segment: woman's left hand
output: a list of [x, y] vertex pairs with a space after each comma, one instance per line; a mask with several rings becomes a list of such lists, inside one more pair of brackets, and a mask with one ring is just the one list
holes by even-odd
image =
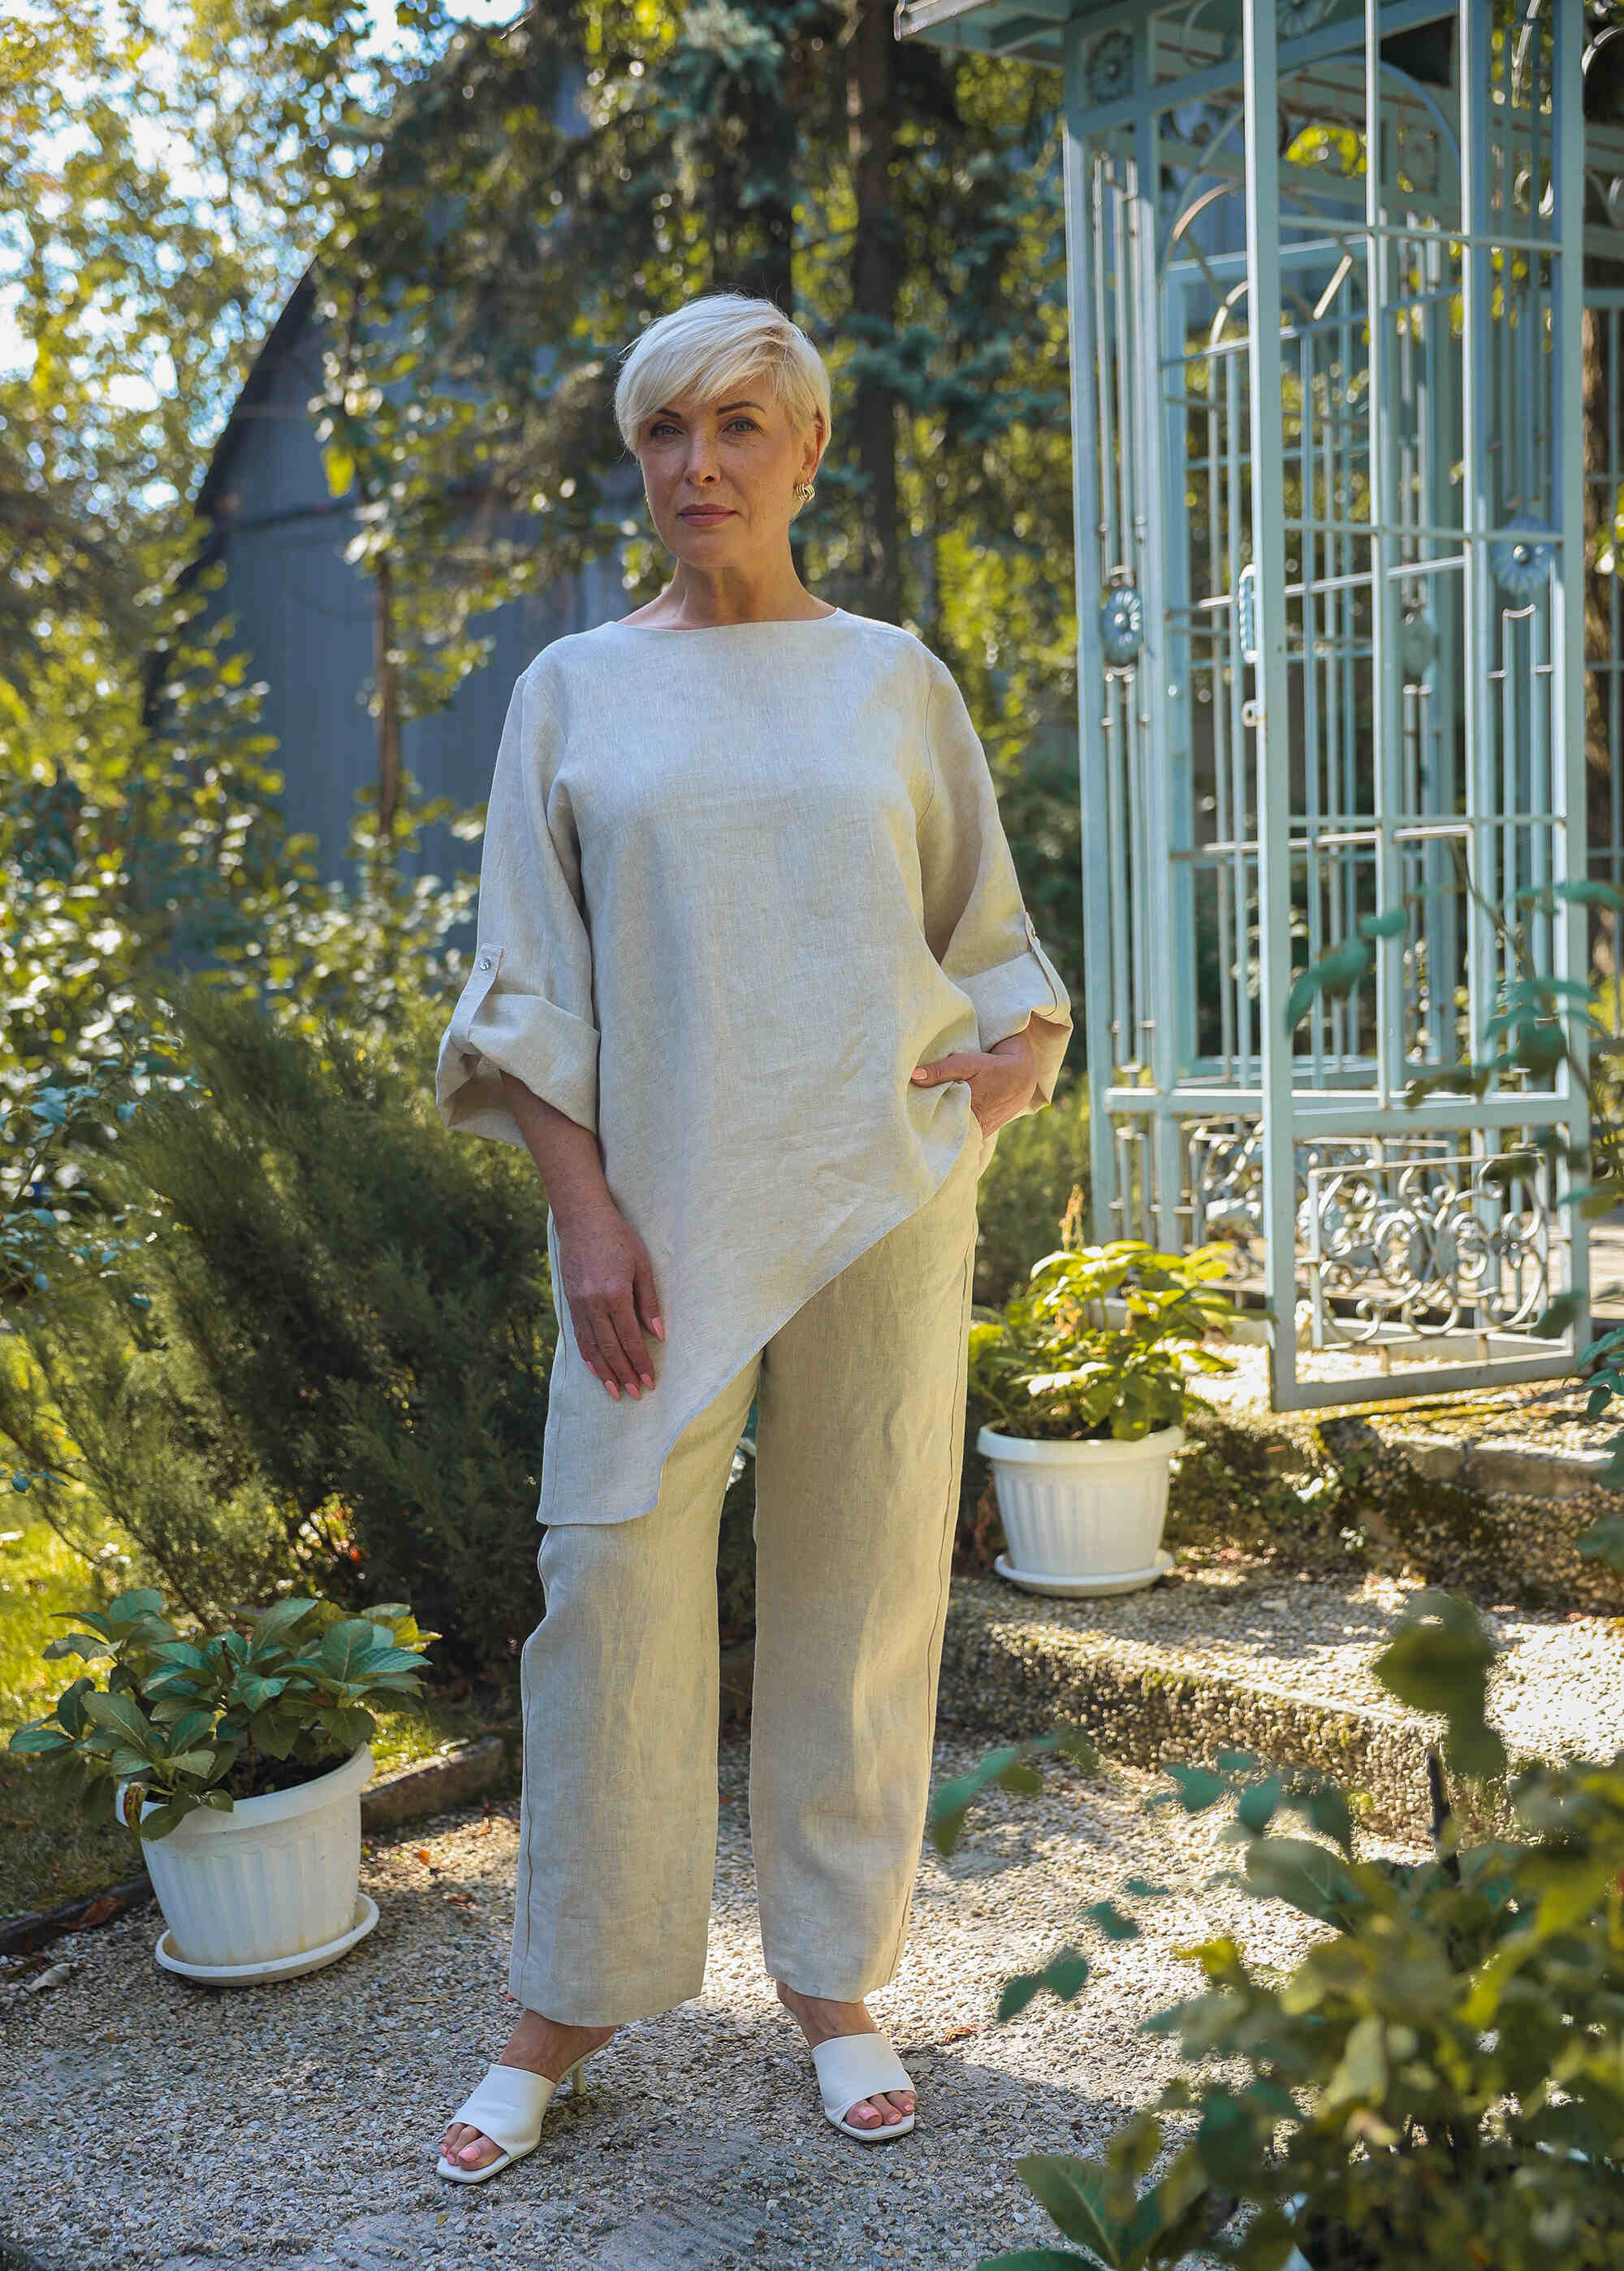
[[1025, 1030], [994, 1045], [992, 1051], [958, 1051], [916, 1068], [910, 1076], [915, 1086], [934, 1085], [954, 1080], [966, 1080], [970, 1087], [972, 1109], [984, 1136], [1024, 1111], [1036, 1086], [1035, 1058]]

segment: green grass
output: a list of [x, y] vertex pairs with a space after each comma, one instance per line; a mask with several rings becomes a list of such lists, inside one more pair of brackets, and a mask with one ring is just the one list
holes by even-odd
[[[41, 1651], [50, 1639], [69, 1627], [61, 1612], [111, 1597], [122, 1583], [126, 1567], [115, 1541], [108, 1540], [94, 1567], [61, 1542], [43, 1522], [29, 1518], [25, 1497], [8, 1493], [0, 1506], [11, 1526], [0, 1530], [0, 1739], [22, 1723], [42, 1715], [79, 1668], [76, 1663], [44, 1662]], [[0, 1750], [0, 1917], [50, 1907], [139, 1873], [135, 1839], [122, 1825], [85, 1813], [63, 1777]]]
[[[84, 1809], [70, 1778], [37, 1761], [10, 1755], [3, 1746], [17, 1725], [43, 1715], [82, 1666], [77, 1659], [47, 1662], [41, 1654], [48, 1640], [68, 1628], [70, 1612], [108, 1600], [127, 1583], [129, 1562], [115, 1535], [103, 1540], [94, 1564], [70, 1550], [41, 1520], [28, 1516], [26, 1499], [9, 1493], [0, 1505], [0, 1918], [48, 1909], [139, 1873], [142, 1864], [137, 1839], [104, 1813]], [[507, 1709], [489, 1695], [448, 1696], [433, 1693], [381, 1713], [373, 1750], [379, 1772], [428, 1761], [457, 1744], [506, 1723]]]

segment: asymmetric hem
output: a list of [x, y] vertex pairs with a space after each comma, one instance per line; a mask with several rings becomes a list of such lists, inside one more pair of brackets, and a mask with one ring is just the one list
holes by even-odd
[[[501, 1084], [502, 1069], [597, 1135], [611, 1196], [649, 1248], [665, 1339], [645, 1336], [657, 1385], [640, 1398], [612, 1398], [582, 1359], [560, 1292], [538, 1520], [624, 1522], [655, 1509], [665, 1457], [683, 1430], [813, 1293], [938, 1191], [968, 1142], [983, 1173], [996, 1143], [975, 1127], [968, 1082], [916, 1087], [914, 1065], [1031, 1028], [1039, 1077], [1030, 1110], [1049, 1104], [1072, 1025], [1069, 996], [1024, 909], [986, 760], [952, 674], [911, 632], [842, 610], [824, 617], [682, 629], [610, 623], [552, 642], [516, 681], [498, 753], [486, 818], [474, 964], [439, 1047], [435, 1098], [447, 1127], [523, 1145]], [[555, 1288], [563, 1283], [552, 1213], [546, 1232]]]

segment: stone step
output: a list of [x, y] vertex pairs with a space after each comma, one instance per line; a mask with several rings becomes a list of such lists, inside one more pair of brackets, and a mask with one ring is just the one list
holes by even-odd
[[[1324, 1770], [1361, 1798], [1361, 1818], [1373, 1828], [1407, 1837], [1426, 1833], [1429, 1812], [1423, 1759], [1435, 1724], [1394, 1703], [1370, 1677], [1368, 1666], [1415, 1588], [1388, 1579], [1294, 1580], [1266, 1569], [1177, 1571], [1145, 1592], [1103, 1602], [1070, 1602], [1027, 1594], [995, 1577], [955, 1578], [945, 1643], [940, 1695], [942, 1722], [1005, 1739], [1041, 1734], [1063, 1720], [1086, 1727], [1107, 1758], [1152, 1770], [1174, 1763], [1210, 1763], [1223, 1750], [1247, 1751], [1272, 1764]], [[1561, 1617], [1516, 1611], [1484, 1614], [1504, 1647], [1490, 1690], [1490, 1710], [1515, 1760], [1567, 1751], [1607, 1755], [1624, 1745], [1624, 1634], [1614, 1619]]]

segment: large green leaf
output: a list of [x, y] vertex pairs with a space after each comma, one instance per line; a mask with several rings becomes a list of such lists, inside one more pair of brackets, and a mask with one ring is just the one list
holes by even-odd
[[83, 1697], [85, 1716], [97, 1726], [110, 1731], [150, 1761], [155, 1755], [153, 1731], [148, 1720], [131, 1697], [122, 1693], [93, 1692]]
[[1556, 1296], [1528, 1329], [1533, 1337], [1555, 1339], [1561, 1337], [1577, 1319], [1583, 1298], [1576, 1292], [1565, 1292]]
[[1094, 2259], [1112, 2271], [1122, 2271], [1111, 2230], [1102, 2220], [1097, 2201], [1111, 2180], [1109, 2172], [1068, 2155], [1037, 2155], [1024, 2156], [1016, 2163], [1018, 2173], [1063, 2234], [1084, 2247]]
[[82, 1632], [73, 1632], [53, 1638], [41, 1652], [45, 1660], [56, 1660], [69, 1655], [76, 1655], [86, 1659], [112, 1656], [115, 1651], [108, 1641], [96, 1635]]
[[194, 1808], [193, 1803], [182, 1797], [177, 1796], [141, 1816], [137, 1826], [141, 1837], [147, 1841], [155, 1841], [169, 1834]]
[[280, 1760], [289, 1755], [300, 1731], [302, 1718], [278, 1710], [274, 1703], [250, 1718], [248, 1732], [256, 1746], [267, 1756]]
[[1249, 1832], [1260, 1836], [1266, 1831], [1275, 1813], [1285, 1801], [1287, 1788], [1285, 1776], [1277, 1772], [1253, 1784], [1242, 1792], [1236, 1805], [1235, 1820]]
[[206, 1709], [193, 1707], [185, 1709], [167, 1724], [166, 1731], [170, 1742], [176, 1751], [186, 1751], [214, 1726], [214, 1713]]
[[1339, 1788], [1330, 1783], [1299, 1782], [1289, 1790], [1286, 1802], [1287, 1810], [1301, 1814], [1318, 1835], [1331, 1838], [1348, 1860], [1353, 1858], [1353, 1823], [1348, 1798]]
[[388, 1644], [373, 1651], [365, 1661], [365, 1670], [369, 1681], [375, 1677], [407, 1675], [415, 1678], [421, 1677], [426, 1668], [422, 1656], [417, 1651]]
[[77, 1738], [85, 1732], [88, 1724], [85, 1710], [85, 1700], [90, 1694], [98, 1692], [93, 1680], [88, 1676], [82, 1675], [71, 1682], [58, 1698], [55, 1709], [55, 1716], [59, 1724], [71, 1736]]
[[287, 1684], [286, 1678], [264, 1676], [248, 1672], [241, 1672], [233, 1684], [232, 1702], [251, 1715], [256, 1713], [284, 1693]]
[[1017, 2172], [1065, 2237], [1081, 2246], [1109, 2271], [1126, 2271], [1138, 2236], [1142, 2215], [1138, 2200], [1131, 2219], [1124, 2223], [1113, 2215], [1108, 2203], [1121, 2189], [1120, 2180], [1109, 2168], [1071, 2156], [1040, 2154], [1022, 2157], [1017, 2163]]
[[119, 1595], [110, 1603], [106, 1613], [109, 1625], [115, 1627], [129, 1626], [148, 1619], [163, 1619], [164, 1601], [161, 1592], [151, 1588], [139, 1588], [128, 1590]]
[[195, 1672], [205, 1669], [206, 1659], [203, 1652], [193, 1643], [178, 1640], [156, 1645], [152, 1653], [162, 1665], [172, 1668], [182, 1668]]
[[205, 1778], [212, 1770], [216, 1762], [216, 1754], [211, 1750], [192, 1750], [173, 1755], [167, 1762], [167, 1772]]
[[290, 1597], [277, 1603], [261, 1613], [254, 1621], [252, 1637], [256, 1646], [270, 1639], [285, 1634], [316, 1605], [313, 1600], [300, 1597]]
[[1445, 1760], [1468, 1775], [1488, 1776], [1502, 1772], [1507, 1761], [1503, 1744], [1486, 1719], [1487, 1685], [1496, 1650], [1473, 1605], [1463, 1597], [1433, 1589], [1420, 1594], [1370, 1668], [1380, 1683], [1398, 1700], [1417, 1709], [1442, 1716], [1446, 1723]]
[[1346, 1863], [1337, 1853], [1311, 1840], [1272, 1835], [1251, 1844], [1245, 1856], [1244, 1880], [1248, 1890], [1260, 1897], [1279, 1899], [1309, 1917], [1345, 1931], [1368, 1906]]
[[49, 1755], [72, 1748], [72, 1739], [60, 1728], [48, 1721], [36, 1721], [16, 1729], [11, 1736], [8, 1749], [20, 1754]]
[[330, 1627], [323, 1635], [316, 1659], [323, 1678], [335, 1683], [348, 1683], [359, 1675], [379, 1642], [379, 1628], [365, 1619], [347, 1619]]
[[337, 1746], [347, 1754], [371, 1739], [376, 1730], [376, 1723], [372, 1714], [360, 1706], [351, 1705], [323, 1709], [317, 1714], [317, 1721]]

